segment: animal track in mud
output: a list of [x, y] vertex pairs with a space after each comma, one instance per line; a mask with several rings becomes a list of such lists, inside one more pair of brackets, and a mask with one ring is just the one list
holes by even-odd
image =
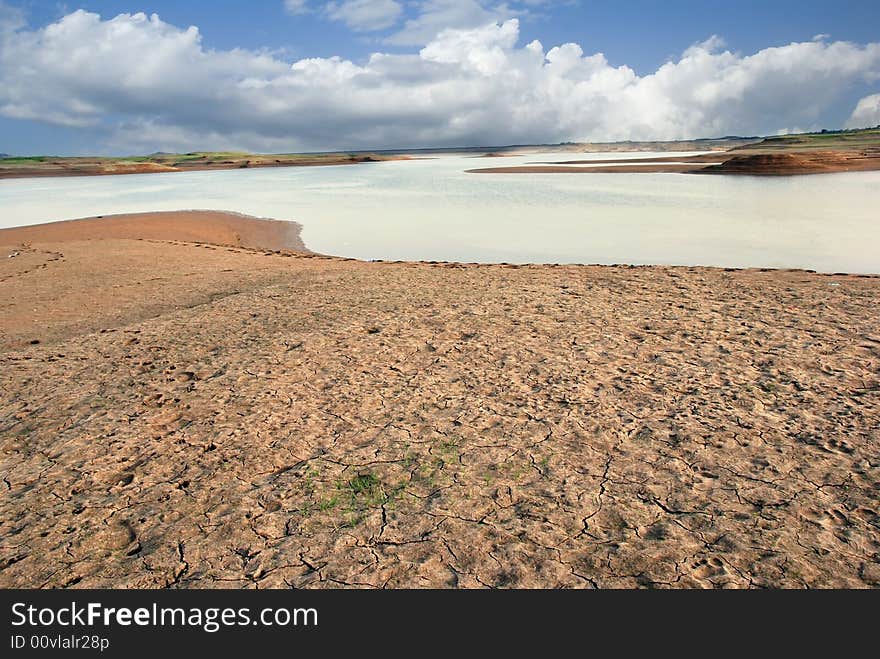
[[833, 438], [829, 438], [822, 446], [826, 451], [842, 453], [849, 455], [854, 454], [854, 448], [845, 440], [840, 440]]
[[831, 509], [826, 511], [825, 515], [826, 525], [836, 529], [850, 526], [850, 520], [844, 513], [836, 509]]
[[705, 557], [699, 559], [690, 565], [693, 576], [698, 579], [705, 580], [711, 580], [714, 578], [722, 577], [727, 575], [727, 569], [723, 561], [716, 557]]
[[811, 434], [801, 434], [796, 437], [801, 442], [826, 453], [836, 453], [840, 454], [851, 455], [855, 452], [855, 448], [845, 439], [832, 438], [821, 438]]
[[16, 251], [17, 253], [16, 260], [29, 256], [43, 259], [37, 263], [32, 263], [20, 270], [15, 271], [0, 277], [0, 282], [4, 282], [10, 280], [30, 274], [46, 268], [52, 263], [58, 261], [63, 261], [64, 257], [63, 253], [58, 252], [34, 249], [27, 246], [20, 246]]

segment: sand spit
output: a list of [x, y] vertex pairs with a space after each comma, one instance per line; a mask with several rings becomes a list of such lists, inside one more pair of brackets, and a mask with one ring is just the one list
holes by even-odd
[[[97, 331], [109, 325], [127, 324], [187, 306], [205, 303], [229, 293], [264, 285], [275, 280], [276, 273], [257, 261], [251, 269], [235, 260], [234, 254], [247, 254], [250, 261], [256, 253], [308, 253], [300, 239], [300, 225], [292, 222], [259, 219], [238, 214], [210, 211], [183, 211], [121, 215], [87, 218], [0, 230], [0, 284], [3, 288], [4, 307], [0, 322], [0, 348], [31, 340], [52, 340], [74, 333]], [[169, 241], [187, 243], [186, 258], [171, 248]], [[221, 244], [237, 249], [225, 251]]]
[[[561, 161], [557, 163], [471, 169], [467, 173], [506, 173], [529, 174], [556, 173], [685, 173], [772, 176], [778, 176], [880, 170], [880, 155], [841, 152], [789, 153], [768, 153], [737, 155], [734, 151], [722, 154], [717, 153], [694, 156], [622, 160], [618, 159]], [[587, 163], [591, 166], [576, 166]], [[706, 165], [709, 161], [717, 164]]]
[[168, 239], [73, 240], [5, 244], [0, 253], [0, 390], [0, 587], [817, 587], [880, 586], [880, 425], [880, 278], [862, 276], [705, 268], [366, 263], [301, 253], [203, 245]]
[[880, 151], [869, 153], [860, 153], [825, 151], [823, 152], [793, 153], [772, 153], [748, 155], [736, 155], [717, 165], [708, 166], [695, 172], [709, 174], [730, 174], [775, 176], [880, 170]]
[[707, 165], [699, 164], [645, 164], [583, 167], [554, 165], [534, 165], [485, 168], [466, 170], [466, 173], [489, 174], [545, 174], [612, 173], [675, 173], [690, 172], [700, 169], [705, 169]]
[[34, 242], [51, 243], [84, 240], [134, 239], [174, 240], [263, 249], [307, 251], [300, 237], [301, 225], [293, 222], [255, 218], [242, 214], [217, 211], [187, 210], [183, 211], [138, 213], [102, 216], [5, 229], [0, 229], [0, 246]]

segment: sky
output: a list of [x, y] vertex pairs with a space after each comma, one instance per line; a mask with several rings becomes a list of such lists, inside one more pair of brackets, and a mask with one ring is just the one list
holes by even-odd
[[765, 134], [880, 124], [880, 1], [854, 1], [578, 0], [348, 0], [173, 1], [159, 0], [73, 2], [0, 0], [0, 152], [22, 155], [138, 154], [157, 151], [238, 150], [277, 152], [689, 138]]

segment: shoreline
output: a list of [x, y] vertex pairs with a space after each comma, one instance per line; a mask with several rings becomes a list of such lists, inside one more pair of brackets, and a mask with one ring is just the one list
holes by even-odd
[[[551, 162], [535, 163], [521, 167], [472, 168], [469, 173], [706, 173], [712, 174], [774, 176], [880, 170], [880, 130], [864, 129], [750, 138], [733, 137], [705, 140], [682, 140], [662, 142], [574, 143], [563, 145], [528, 145], [471, 149], [414, 150], [406, 153], [346, 152], [315, 154], [253, 154], [238, 152], [155, 153], [147, 156], [110, 157], [87, 156], [69, 157], [42, 156], [0, 158], [0, 179], [54, 176], [106, 175], [280, 167], [345, 165], [396, 160], [411, 160], [442, 153], [468, 155], [477, 158], [493, 158], [540, 153], [542, 148], [570, 159]], [[579, 153], [618, 153], [636, 151], [670, 152], [675, 151], [703, 151], [695, 156], [659, 156], [628, 160], [611, 158], [586, 161], [572, 159]], [[561, 166], [584, 164], [598, 165], [625, 164], [618, 168], [595, 167], [576, 169]]]
[[[86, 239], [68, 223], [65, 230], [31, 229], [30, 243], [0, 248], [0, 471], [5, 489], [0, 511], [0, 587], [60, 588], [363, 587], [479, 588], [796, 587], [878, 587], [876, 495], [880, 482], [876, 421], [880, 416], [880, 336], [875, 323], [880, 277], [789, 270], [656, 266], [531, 265], [361, 261], [302, 252], [158, 238], [109, 237]], [[218, 214], [211, 222], [243, 222], [247, 218]], [[227, 240], [220, 230], [200, 236]]]
[[[152, 160], [142, 157], [128, 160], [121, 158], [65, 157], [14, 158], [0, 159], [0, 180], [30, 178], [127, 175], [142, 174], [294, 167], [312, 167], [354, 165], [386, 161], [411, 160], [416, 158], [404, 155], [357, 154], [351, 155], [339, 154], [311, 156], [299, 155], [267, 155], [199, 156], [190, 157], [187, 153], [182, 159], [168, 156], [160, 156]], [[8, 161], [26, 161], [27, 165]]]
[[736, 150], [691, 156], [625, 159], [573, 160], [540, 163], [518, 166], [468, 169], [465, 173], [490, 174], [548, 174], [567, 173], [571, 174], [590, 173], [600, 174], [615, 173], [679, 173], [747, 176], [786, 176], [869, 171], [880, 171], [880, 155], [873, 151], [858, 152], [838, 151], [810, 151], [797, 153], [771, 150], [754, 153], [743, 153]]
[[257, 217], [235, 211], [184, 209], [173, 211], [153, 211], [104, 215], [55, 221], [0, 229], [0, 247], [7, 249], [34, 244], [60, 244], [83, 241], [114, 240], [146, 240], [241, 248], [261, 252], [298, 253], [319, 258], [368, 264], [385, 264], [454, 267], [490, 267], [539, 269], [574, 268], [678, 269], [735, 272], [788, 272], [824, 276], [842, 276], [864, 278], [880, 278], [880, 272], [820, 271], [812, 268], [759, 266], [730, 266], [697, 264], [561, 262], [552, 263], [528, 262], [365, 259], [313, 252], [302, 240], [302, 224], [296, 221]]
[[130, 239], [141, 240], [170, 240], [260, 249], [309, 252], [301, 238], [302, 226], [298, 222], [255, 217], [231, 211], [179, 210], [105, 215], [0, 229], [0, 246], [28, 243], [60, 243], [84, 240]]

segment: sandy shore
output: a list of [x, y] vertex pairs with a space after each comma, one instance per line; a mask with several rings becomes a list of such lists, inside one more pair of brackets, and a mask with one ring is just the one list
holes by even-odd
[[635, 165], [595, 166], [585, 167], [554, 165], [533, 165], [502, 167], [482, 168], [467, 170], [465, 173], [494, 174], [568, 174], [591, 173], [595, 174], [608, 173], [675, 173], [692, 172], [707, 167], [702, 164], [637, 164]]
[[295, 222], [262, 219], [229, 212], [191, 210], [187, 211], [141, 213], [102, 216], [5, 229], [0, 229], [0, 246], [34, 242], [53, 243], [85, 240], [130, 239], [175, 240], [264, 249], [307, 251], [300, 237], [301, 225]]
[[[300, 238], [299, 223], [260, 219], [233, 213], [209, 211], [181, 211], [162, 213], [142, 213], [80, 219], [0, 230], [0, 284], [4, 289], [3, 317], [0, 321], [0, 349], [30, 340], [53, 340], [74, 333], [101, 330], [107, 324], [126, 323], [161, 314], [168, 309], [202, 303], [228, 293], [230, 288], [239, 289], [262, 285], [274, 277], [261, 263], [243, 273], [243, 266], [221, 267], [236, 251], [221, 253], [222, 247], [247, 248], [242, 254], [307, 252]], [[166, 244], [188, 242], [188, 257], [176, 260]]]
[[45, 227], [1, 234], [0, 289], [0, 587], [858, 587], [880, 587], [880, 427], [880, 333], [877, 328], [880, 279], [861, 276], [704, 268], [365, 263], [290, 251], [199, 245], [178, 237], [82, 239], [81, 233]]
[[[707, 174], [736, 174], [754, 176], [789, 176], [801, 174], [832, 174], [836, 172], [863, 172], [880, 170], [880, 156], [834, 152], [825, 152], [806, 154], [780, 153], [765, 153], [738, 155], [734, 151], [722, 154], [716, 153], [674, 158], [637, 158], [630, 160], [568, 160], [547, 164], [523, 165], [512, 167], [484, 167], [466, 170], [470, 174], [651, 174], [676, 173]], [[577, 167], [588, 162], [590, 166]]]
[[880, 149], [875, 145], [859, 149], [833, 150], [800, 150], [794, 147], [784, 147], [772, 144], [764, 147], [760, 145], [750, 145], [726, 152], [716, 152], [691, 156], [680, 156], [628, 159], [570, 160], [506, 167], [476, 168], [466, 172], [487, 174], [498, 173], [537, 174], [556, 173], [681, 173], [768, 176], [781, 176], [880, 170]]

